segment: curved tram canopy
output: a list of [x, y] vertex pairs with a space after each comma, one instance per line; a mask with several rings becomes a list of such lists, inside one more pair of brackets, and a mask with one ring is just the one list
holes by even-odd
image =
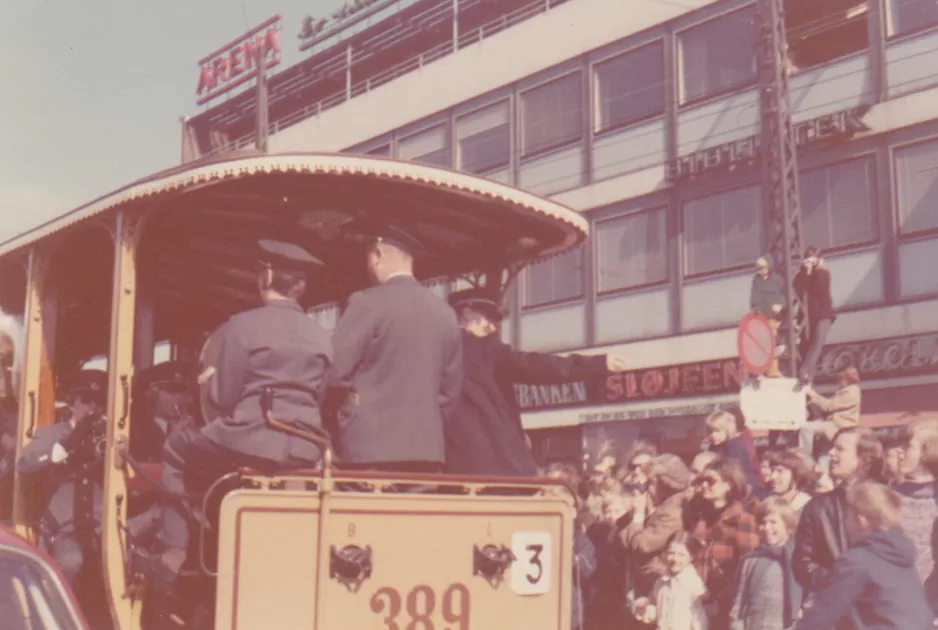
[[[16, 455], [20, 454], [38, 429], [55, 422], [71, 377], [92, 359], [102, 360], [108, 376], [107, 428], [101, 451], [105, 461], [101, 553], [103, 577], [112, 621], [123, 630], [140, 627], [125, 573], [121, 525], [134, 509], [134, 495], [122, 454], [134, 450], [139, 405], [146, 401], [133, 377], [153, 364], [156, 345], [168, 342], [173, 358], [196, 361], [207, 334], [233, 314], [260, 304], [257, 286], [258, 261], [268, 240], [300, 246], [315, 259], [302, 301], [305, 308], [341, 303], [366, 285], [364, 233], [379, 225], [404, 231], [421, 244], [415, 255], [415, 276], [425, 282], [462, 279], [502, 291], [525, 264], [574, 248], [587, 238], [587, 222], [576, 212], [557, 203], [494, 181], [446, 169], [380, 158], [339, 154], [243, 154], [189, 164], [147, 177], [0, 244], [0, 305], [5, 313], [22, 316], [25, 331], [16, 351], [16, 378], [4, 380], [6, 393], [14, 392], [17, 422]], [[35, 525], [44, 508], [38, 486], [15, 472], [7, 476], [9, 505], [0, 519], [11, 519], [22, 534], [35, 537]]]

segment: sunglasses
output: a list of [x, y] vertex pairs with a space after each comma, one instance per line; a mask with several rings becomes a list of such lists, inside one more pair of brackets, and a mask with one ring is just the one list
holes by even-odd
[[720, 478], [714, 477], [705, 476], [700, 479], [700, 484], [705, 486], [712, 487], [718, 484], [722, 481]]

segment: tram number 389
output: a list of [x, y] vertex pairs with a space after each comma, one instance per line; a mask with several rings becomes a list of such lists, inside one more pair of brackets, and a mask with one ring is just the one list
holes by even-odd
[[[383, 615], [383, 621], [387, 630], [437, 630], [433, 620], [437, 612], [438, 594], [429, 585], [417, 585], [403, 596], [397, 589], [390, 587], [379, 588], [370, 599], [370, 606], [373, 613]], [[444, 624], [440, 630], [470, 630], [470, 590], [465, 584], [454, 583], [446, 587], [439, 599], [439, 612]], [[544, 570], [540, 556], [543, 549], [543, 545], [527, 545], [526, 550], [530, 555], [527, 564], [524, 577], [529, 584], [535, 585], [542, 581]]]

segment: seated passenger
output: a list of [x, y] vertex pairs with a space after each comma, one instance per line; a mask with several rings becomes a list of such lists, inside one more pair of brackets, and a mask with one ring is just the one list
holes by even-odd
[[463, 384], [459, 404], [453, 416], [445, 425], [446, 447], [446, 471], [450, 473], [493, 476], [536, 476], [537, 466], [528, 447], [514, 388], [515, 384], [555, 384], [607, 375], [625, 370], [625, 361], [612, 355], [584, 356], [580, 355], [560, 356], [538, 353], [516, 351], [501, 341], [497, 327], [502, 318], [496, 298], [483, 289], [469, 289], [451, 294], [449, 301], [456, 313], [462, 333], [463, 355]]
[[89, 370], [81, 373], [77, 383], [69, 391], [69, 420], [37, 428], [34, 436], [24, 448], [16, 469], [23, 476], [50, 472], [46, 483], [48, 502], [40, 522], [40, 546], [52, 556], [73, 588], [89, 552], [96, 558], [99, 550], [102, 500], [101, 461], [96, 452], [95, 435], [102, 427], [106, 387], [106, 375], [103, 371]]
[[[243, 466], [265, 472], [278, 469], [316, 466], [322, 455], [315, 444], [270, 426], [262, 415], [261, 398], [266, 389], [273, 391], [272, 415], [291, 428], [314, 433], [322, 429], [317, 395], [320, 382], [333, 357], [329, 334], [299, 306], [298, 300], [307, 287], [306, 271], [315, 259], [295, 245], [276, 243], [267, 248], [258, 277], [258, 287], [263, 306], [232, 316], [219, 332], [219, 348], [214, 363], [204, 372], [209, 402], [218, 410], [218, 416], [202, 428], [189, 428], [171, 435], [165, 444], [162, 483], [167, 491], [181, 496], [205, 490], [216, 479]], [[156, 553], [134, 543], [132, 553], [132, 570], [153, 577], [164, 595], [179, 573], [186, 558], [189, 542], [189, 513], [182, 500], [163, 500]]]
[[155, 365], [141, 372], [134, 380], [135, 392], [134, 396], [133, 425], [130, 438], [131, 454], [137, 461], [162, 462], [163, 444], [168, 437], [194, 424], [191, 410], [195, 400], [195, 376], [193, 367], [174, 361], [170, 361]]

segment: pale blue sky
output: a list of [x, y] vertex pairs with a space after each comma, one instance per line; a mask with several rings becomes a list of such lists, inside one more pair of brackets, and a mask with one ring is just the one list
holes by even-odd
[[327, 15], [344, 3], [339, 0], [0, 0], [0, 191], [0, 240], [147, 174], [179, 163], [180, 143], [179, 116], [198, 113], [194, 95], [198, 74], [197, 60], [278, 12], [283, 18], [281, 37], [285, 68], [302, 58], [297, 37], [304, 14]]

